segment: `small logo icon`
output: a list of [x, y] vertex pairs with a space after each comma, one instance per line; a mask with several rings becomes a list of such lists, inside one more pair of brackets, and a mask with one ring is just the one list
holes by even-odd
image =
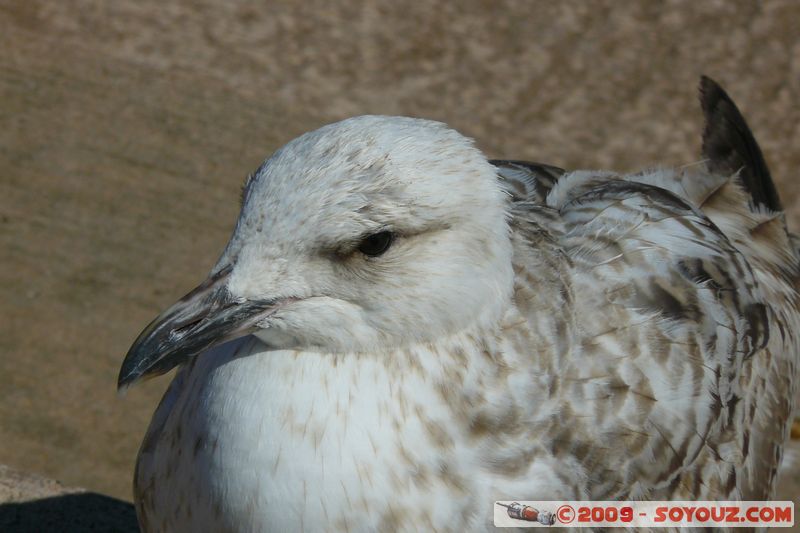
[[576, 514], [574, 508], [569, 505], [562, 505], [557, 509], [556, 515], [559, 521], [564, 524], [568, 524], [572, 522], [575, 518]]
[[556, 517], [552, 512], [546, 511], [541, 511], [533, 507], [523, 505], [517, 502], [515, 502], [508, 504], [497, 502], [497, 505], [506, 508], [509, 517], [519, 520], [531, 522], [537, 522], [543, 525], [554, 525]]

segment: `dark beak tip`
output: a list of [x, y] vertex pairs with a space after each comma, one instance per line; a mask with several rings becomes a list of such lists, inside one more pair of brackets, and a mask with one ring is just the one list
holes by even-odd
[[135, 340], [126, 354], [120, 367], [117, 382], [118, 392], [128, 388], [148, 375], [156, 374], [157, 364], [161, 357], [162, 347], [154, 335], [154, 325], [156, 321], [154, 321], [144, 329]]
[[119, 392], [125, 390], [135, 383], [141, 376], [141, 372], [137, 371], [136, 366], [138, 358], [133, 355], [133, 349], [131, 349], [126, 356], [122, 364], [118, 375], [117, 384], [117, 388]]
[[124, 397], [128, 391], [135, 382], [135, 380], [130, 380], [126, 378], [124, 379], [120, 376], [117, 383], [117, 393], [120, 397]]

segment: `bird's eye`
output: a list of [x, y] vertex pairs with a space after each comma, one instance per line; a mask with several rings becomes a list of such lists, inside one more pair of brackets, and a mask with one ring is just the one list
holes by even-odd
[[367, 256], [372, 257], [380, 256], [388, 250], [394, 239], [394, 234], [388, 231], [383, 231], [364, 238], [358, 246], [358, 250]]

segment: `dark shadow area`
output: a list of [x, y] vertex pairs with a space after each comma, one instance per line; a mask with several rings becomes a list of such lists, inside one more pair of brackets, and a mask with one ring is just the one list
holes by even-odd
[[124, 501], [94, 493], [79, 493], [19, 503], [10, 503], [0, 504], [0, 532], [7, 533], [62, 533], [106, 532], [123, 533], [135, 533], [139, 530], [133, 505]]

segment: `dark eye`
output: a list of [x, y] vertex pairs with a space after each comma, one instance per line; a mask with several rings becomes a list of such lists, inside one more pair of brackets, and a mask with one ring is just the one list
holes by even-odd
[[388, 231], [383, 231], [364, 238], [358, 246], [358, 250], [364, 254], [371, 257], [380, 256], [388, 250], [394, 239], [394, 234]]

